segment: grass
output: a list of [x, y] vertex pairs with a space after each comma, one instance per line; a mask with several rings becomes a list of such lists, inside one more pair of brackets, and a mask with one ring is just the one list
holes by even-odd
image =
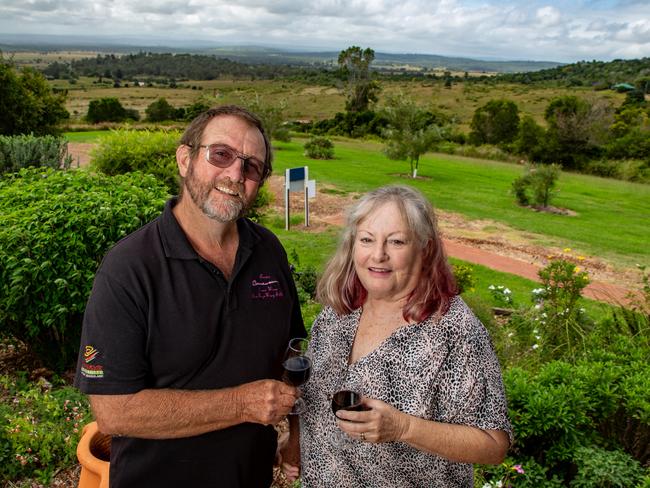
[[[337, 245], [340, 229], [330, 228], [318, 233], [299, 230], [285, 230], [283, 216], [271, 215], [264, 222], [280, 239], [292, 262], [300, 267], [313, 266], [321, 273], [328, 259], [333, 253]], [[504, 285], [512, 291], [515, 306], [523, 306], [528, 307], [533, 305], [531, 291], [541, 285], [537, 282], [514, 275], [493, 270], [484, 266], [466, 262], [455, 258], [450, 258], [450, 264], [463, 264], [471, 267], [475, 283], [473, 289], [465, 291], [462, 295], [469, 299], [476, 298], [485, 303], [495, 305], [494, 301], [488, 288], [491, 285]], [[579, 305], [584, 307], [588, 314], [593, 317], [601, 316], [611, 308], [605, 304], [582, 298]], [[309, 303], [302, 307], [305, 324], [309, 329], [321, 307], [315, 303]], [[294, 262], [296, 252], [300, 263]]]
[[[522, 168], [515, 164], [438, 154], [427, 154], [421, 157], [418, 180], [406, 177], [409, 167], [407, 162], [390, 160], [382, 154], [383, 145], [379, 142], [334, 138], [336, 160], [310, 160], [303, 155], [304, 137], [295, 137], [291, 143], [274, 142], [275, 151], [274, 174], [281, 174], [287, 168], [307, 165], [310, 169], [310, 177], [317, 180], [317, 185], [325, 183], [335, 186], [328, 191], [340, 193], [362, 193], [379, 186], [391, 183], [408, 184], [420, 189], [433, 203], [436, 208], [461, 214], [470, 219], [486, 219], [506, 224], [515, 229], [529, 233], [539, 245], [561, 248], [570, 247], [578, 254], [595, 256], [622, 268], [650, 262], [650, 232], [648, 224], [650, 217], [650, 186], [634, 183], [564, 172], [560, 176], [553, 205], [577, 212], [575, 216], [558, 215], [533, 211], [516, 205], [510, 191], [512, 181], [522, 173]], [[68, 132], [64, 135], [72, 142], [94, 142], [109, 133], [105, 131], [88, 132]], [[293, 215], [291, 225], [302, 224], [301, 216]], [[284, 233], [284, 222], [282, 216], [277, 226]]]
[[70, 142], [79, 143], [95, 143], [99, 142], [102, 138], [110, 134], [110, 131], [102, 130], [104, 131], [95, 131], [73, 132], [66, 132], [62, 135]]
[[[97, 78], [82, 77], [74, 83], [64, 80], [53, 80], [49, 83], [58, 90], [68, 90], [66, 107], [75, 120], [86, 114], [90, 100], [106, 97], [117, 97], [126, 108], [138, 110], [142, 116], [149, 104], [162, 97], [175, 107], [187, 106], [200, 99], [210, 105], [230, 103], [243, 104], [259, 95], [264, 102], [276, 106], [284, 103], [286, 118], [292, 120], [319, 120], [333, 117], [335, 113], [344, 111], [345, 96], [341, 86], [327, 86], [288, 80], [238, 80], [224, 79], [201, 81], [192, 80], [179, 82], [177, 89], [164, 86], [141, 87], [125, 81], [129, 86], [113, 87], [111, 79], [97, 84]], [[584, 87], [556, 88], [499, 83], [454, 83], [451, 88], [445, 88], [442, 80], [412, 81], [380, 81], [381, 91], [378, 109], [388, 96], [400, 92], [408, 94], [420, 106], [447, 114], [456, 120], [461, 130], [467, 132], [475, 110], [492, 99], [507, 98], [517, 103], [522, 115], [530, 115], [540, 123], [544, 122], [543, 113], [552, 99], [564, 95], [574, 95], [591, 100], [604, 100], [617, 106], [623, 102], [624, 95], [608, 90], [596, 92]]]
[[471, 219], [488, 219], [504, 223], [516, 229], [538, 235], [541, 243], [562, 248], [569, 247], [579, 254], [597, 256], [623, 267], [629, 267], [637, 263], [648, 263], [650, 255], [648, 222], [650, 217], [650, 186], [622, 181], [568, 173], [561, 173], [553, 205], [576, 211], [575, 217], [537, 212], [516, 205], [510, 191], [512, 181], [522, 173], [522, 168], [515, 164], [428, 153], [420, 160], [419, 179], [407, 178], [408, 162], [390, 160], [382, 154], [381, 143], [340, 139], [335, 141], [336, 160], [309, 160], [303, 156], [302, 140], [296, 139], [290, 143], [276, 143], [275, 165], [276, 175], [288, 167], [309, 165], [310, 174], [317, 182], [333, 184], [342, 191], [361, 193], [385, 184], [396, 183], [411, 185], [421, 190], [437, 208], [459, 213]]

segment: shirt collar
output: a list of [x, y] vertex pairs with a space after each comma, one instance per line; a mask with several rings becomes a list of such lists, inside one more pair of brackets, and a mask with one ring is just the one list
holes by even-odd
[[[179, 201], [178, 197], [173, 197], [166, 202], [159, 224], [163, 248], [167, 258], [186, 259], [198, 259], [199, 255], [191, 245], [175, 216], [173, 212], [173, 208]], [[260, 239], [260, 235], [255, 228], [255, 224], [245, 218], [239, 218], [237, 222], [239, 237], [239, 247], [238, 252], [245, 250], [251, 250]]]

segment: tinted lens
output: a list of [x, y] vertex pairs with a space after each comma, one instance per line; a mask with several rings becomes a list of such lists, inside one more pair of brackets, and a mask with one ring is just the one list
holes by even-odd
[[248, 179], [255, 181], [260, 181], [262, 177], [263, 173], [263, 163], [253, 159], [248, 158], [244, 160], [244, 176]]
[[235, 152], [226, 146], [218, 145], [211, 145], [207, 147], [208, 155], [208, 161], [212, 164], [218, 167], [225, 168], [229, 166], [233, 163], [237, 156]]
[[228, 168], [238, 158], [244, 158], [244, 166], [243, 173], [245, 178], [254, 181], [261, 181], [264, 170], [264, 163], [256, 159], [243, 156], [239, 154], [231, 148], [224, 145], [214, 144], [207, 147], [207, 153], [208, 161], [215, 166], [222, 168]]

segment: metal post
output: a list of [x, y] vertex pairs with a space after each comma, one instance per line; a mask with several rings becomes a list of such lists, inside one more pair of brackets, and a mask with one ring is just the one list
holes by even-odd
[[309, 228], [309, 204], [308, 191], [308, 187], [309, 186], [305, 185], [304, 192], [304, 199], [305, 219], [305, 226]]

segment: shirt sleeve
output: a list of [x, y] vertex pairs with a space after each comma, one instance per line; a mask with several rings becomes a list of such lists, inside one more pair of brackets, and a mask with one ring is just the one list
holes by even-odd
[[135, 393], [145, 388], [149, 370], [146, 358], [147, 324], [143, 301], [137, 299], [133, 291], [122, 285], [100, 269], [95, 278], [92, 291], [85, 310], [80, 349], [77, 365], [75, 384], [85, 394], [128, 394]]
[[469, 425], [485, 430], [502, 430], [507, 432], [512, 439], [512, 432], [507, 412], [507, 405], [500, 366], [486, 329], [467, 307], [457, 319], [463, 323], [451, 325], [458, 333], [450, 345], [449, 353], [440, 373], [438, 384], [439, 388], [434, 409], [437, 419], [444, 422]]

